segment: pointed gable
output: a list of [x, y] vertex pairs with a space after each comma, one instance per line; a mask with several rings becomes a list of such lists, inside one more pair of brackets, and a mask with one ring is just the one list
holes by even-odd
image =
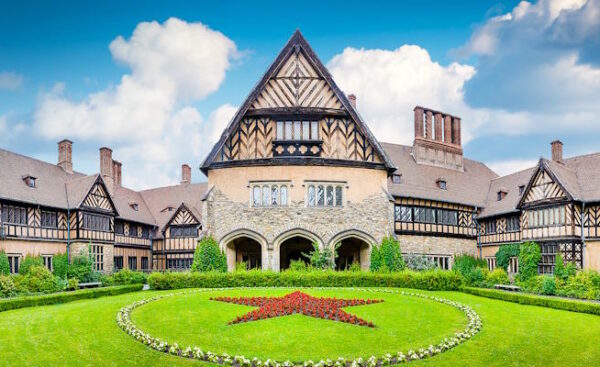
[[178, 209], [171, 219], [166, 225], [196, 225], [200, 223], [194, 214], [183, 204], [178, 208]]
[[87, 209], [91, 209], [96, 210], [117, 214], [116, 209], [104, 184], [100, 178], [98, 178], [93, 185], [81, 203], [80, 207]]
[[358, 166], [394, 170], [394, 165], [346, 97], [339, 89], [326, 69], [299, 31], [296, 31], [236, 114], [201, 166], [202, 172], [207, 173], [208, 169], [238, 165], [297, 164]]
[[569, 194], [557, 179], [550, 169], [545, 165], [543, 160], [541, 160], [536, 172], [532, 176], [528, 185], [522, 197], [520, 205], [546, 201], [555, 201], [570, 198]]

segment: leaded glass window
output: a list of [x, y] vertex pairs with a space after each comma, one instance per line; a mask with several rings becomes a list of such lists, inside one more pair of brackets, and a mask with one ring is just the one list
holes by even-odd
[[310, 185], [308, 188], [308, 206], [315, 206], [316, 204], [316, 192], [315, 187], [314, 185]]
[[285, 186], [281, 186], [280, 192], [281, 196], [280, 204], [283, 206], [287, 205], [288, 198], [288, 191], [287, 186], [283, 185]]
[[343, 190], [342, 186], [336, 186], [335, 189], [335, 198], [336, 200], [335, 205], [338, 206], [343, 206]]
[[324, 194], [324, 186], [322, 185], [318, 185], [317, 188], [317, 205], [320, 206], [324, 206], [324, 199], [325, 201]]
[[326, 205], [329, 206], [333, 206], [334, 204], [334, 191], [333, 186], [327, 186], [326, 189]]
[[271, 190], [271, 205], [275, 206], [279, 205], [279, 187], [276, 185], [272, 185]]

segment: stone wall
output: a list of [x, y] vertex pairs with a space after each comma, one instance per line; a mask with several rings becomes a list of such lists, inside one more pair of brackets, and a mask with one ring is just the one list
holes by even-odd
[[477, 256], [477, 244], [475, 239], [471, 239], [447, 237], [441, 237], [425, 235], [421, 236], [417, 235], [398, 235], [398, 239], [403, 253], [429, 254], [434, 255], [460, 255], [465, 254]]
[[210, 234], [225, 247], [228, 243], [222, 243], [224, 239], [228, 242], [236, 237], [236, 233], [254, 235], [263, 248], [262, 255], [263, 268], [279, 270], [279, 244], [291, 236], [298, 235], [318, 242], [320, 246], [330, 246], [333, 240], [338, 241], [346, 235], [358, 237], [371, 243], [380, 243], [382, 238], [393, 233], [393, 205], [382, 188], [379, 193], [371, 195], [359, 202], [347, 202], [344, 207], [306, 207], [303, 201], [291, 201], [290, 205], [285, 207], [270, 207], [258, 208], [250, 207], [249, 203], [233, 201], [214, 186], [206, 201], [203, 215], [205, 231]]
[[[103, 247], [103, 273], [109, 274], [113, 272], [114, 250], [114, 244], [107, 244], [83, 242], [73, 242], [70, 246], [70, 257], [72, 260], [74, 256], [89, 256], [89, 246], [92, 245], [93, 246], [98, 245]], [[127, 261], [126, 259], [123, 261]]]

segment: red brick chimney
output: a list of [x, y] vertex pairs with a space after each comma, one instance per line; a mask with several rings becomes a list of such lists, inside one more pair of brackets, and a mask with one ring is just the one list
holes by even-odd
[[114, 183], [115, 185], [120, 186], [122, 185], [122, 163], [118, 161], [113, 160], [113, 165]]
[[556, 140], [552, 142], [551, 143], [551, 148], [552, 160], [559, 163], [562, 163], [563, 159], [563, 144], [560, 140]]
[[111, 195], [113, 194], [114, 178], [112, 152], [110, 148], [106, 147], [102, 147], [100, 150], [100, 173]]
[[191, 183], [191, 167], [187, 164], [183, 164], [181, 168], [182, 168], [181, 179], [181, 184], [187, 184]]
[[72, 154], [72, 141], [65, 139], [61, 140], [63, 141], [58, 142], [58, 164], [65, 172], [69, 173], [73, 173]]
[[349, 94], [348, 96], [348, 100], [349, 100], [354, 109], [356, 109], [356, 107], [357, 99], [355, 94]]
[[414, 117], [415, 137], [413, 145], [413, 156], [418, 164], [426, 164], [463, 171], [463, 162], [461, 140], [461, 120], [457, 117], [440, 111], [436, 111], [426, 107], [416, 106], [414, 109]]

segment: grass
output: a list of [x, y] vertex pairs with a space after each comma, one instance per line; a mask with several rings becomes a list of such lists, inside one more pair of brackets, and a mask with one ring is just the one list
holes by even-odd
[[[160, 292], [139, 292], [131, 294], [80, 301], [57, 305], [20, 309], [0, 313], [0, 366], [188, 366], [205, 364], [152, 351], [139, 343], [118, 328], [114, 317], [121, 307]], [[600, 317], [592, 315], [517, 304], [455, 292], [431, 292], [469, 305], [482, 317], [483, 330], [472, 339], [452, 350], [428, 360], [411, 363], [411, 366], [433, 365], [438, 366], [589, 366], [600, 365], [600, 351], [596, 342], [600, 337]], [[205, 315], [208, 320], [199, 324], [194, 311], [202, 305], [202, 298], [190, 297], [186, 299], [182, 297], [162, 300], [141, 307], [133, 312], [133, 318], [139, 325], [165, 337], [177, 327], [177, 341], [213, 340], [215, 346], [230, 347], [237, 345], [234, 331], [228, 331], [228, 342], [213, 335], [202, 335], [195, 329], [195, 325], [215, 325], [211, 319], [238, 313], [244, 306], [222, 304], [216, 316]], [[298, 316], [290, 316], [269, 320], [281, 331], [295, 336], [293, 325], [318, 335], [307, 338], [306, 334], [282, 340], [272, 336], [269, 340], [259, 326], [262, 321], [235, 326], [255, 328], [260, 337], [239, 347], [250, 348], [274, 344], [280, 345], [281, 352], [290, 351], [297, 353], [321, 353], [325, 348], [342, 347], [360, 333], [361, 339], [367, 331], [355, 331], [358, 327], [350, 325], [336, 325], [331, 321]], [[464, 317], [448, 306], [434, 304], [429, 311], [441, 311], [430, 323], [423, 326], [428, 332], [413, 329], [423, 320], [428, 302], [413, 304], [411, 298], [400, 297], [396, 300], [388, 299], [380, 305], [396, 303], [393, 307], [376, 310], [377, 305], [355, 307], [347, 310], [372, 320], [379, 326], [382, 320], [401, 317], [407, 325], [404, 336], [399, 336], [398, 344], [426, 342], [429, 331], [441, 336], [464, 324]], [[157, 313], [161, 308], [166, 311], [172, 307], [189, 315], [168, 321], [169, 314]], [[393, 341], [374, 338], [364, 343], [373, 346], [373, 342], [390, 347]], [[386, 331], [378, 328], [375, 332], [396, 333], [403, 330], [402, 322]], [[345, 335], [340, 328], [352, 328], [351, 334]], [[322, 330], [337, 334], [337, 339], [332, 344], [333, 336]], [[378, 297], [379, 293], [370, 293], [372, 298]], [[438, 318], [449, 314], [449, 320]]]
[[371, 298], [384, 299], [382, 303], [344, 308], [348, 312], [375, 323], [376, 328], [362, 327], [329, 320], [323, 320], [302, 315], [293, 315], [233, 325], [228, 325], [229, 321], [256, 308], [240, 305], [210, 301], [211, 296], [281, 296], [289, 294], [291, 290], [263, 290], [259, 289], [201, 293], [166, 298], [140, 307], [132, 313], [132, 320], [143, 330], [170, 343], [176, 342], [181, 346], [195, 345], [213, 352], [267, 359], [301, 361], [306, 360], [335, 359], [340, 356], [351, 359], [425, 347], [438, 342], [444, 338], [464, 329], [467, 323], [466, 316], [459, 310], [447, 305], [414, 297], [383, 293], [342, 291], [304, 290], [308, 294], [319, 297], [358, 298], [367, 299]]

